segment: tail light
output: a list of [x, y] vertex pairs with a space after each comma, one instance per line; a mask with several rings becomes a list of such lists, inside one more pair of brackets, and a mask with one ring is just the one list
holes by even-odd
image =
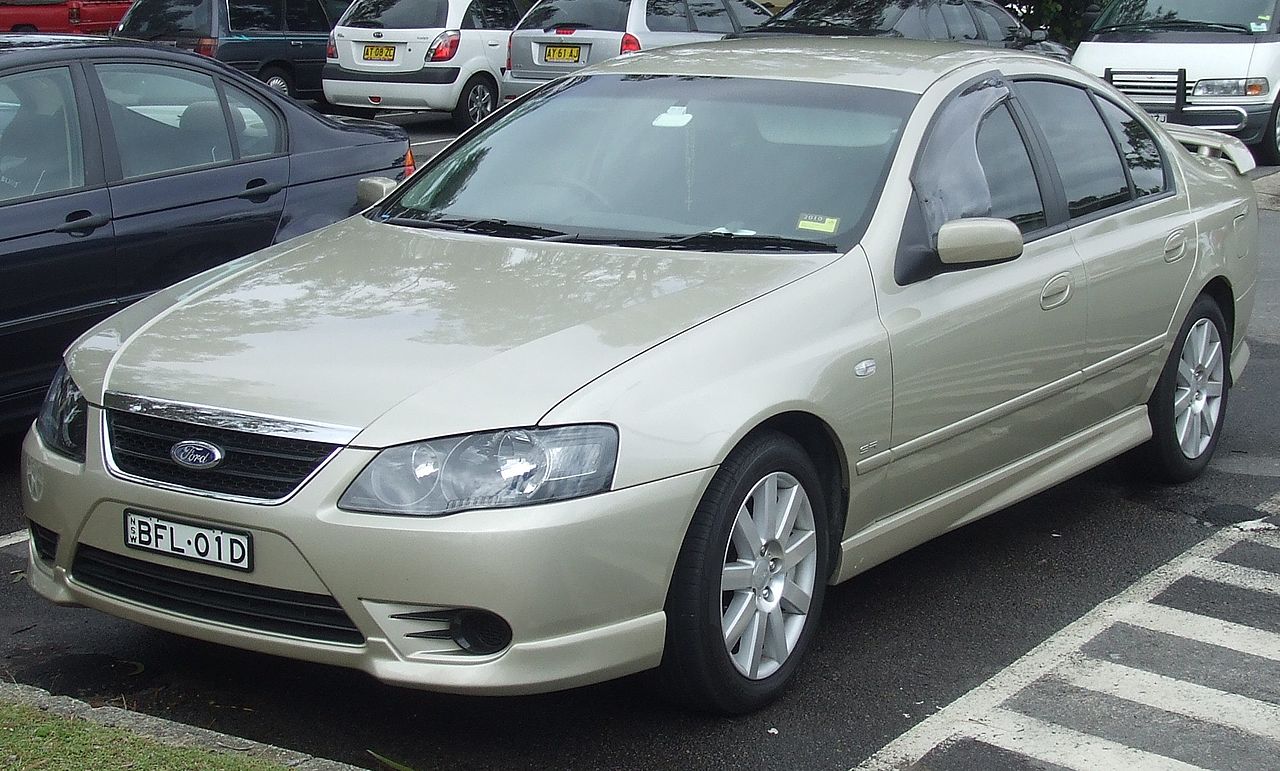
[[79, 24], [81, 21], [81, 8], [77, 5], [71, 5], [68, 10], [69, 18], [69, 22], [72, 24]]
[[416, 167], [416, 162], [411, 147], [407, 151], [404, 160], [404, 178], [407, 179], [414, 174]]
[[623, 54], [637, 52], [641, 51], [641, 46], [639, 40], [633, 35], [629, 33], [624, 33], [621, 42], [620, 53]]
[[513, 33], [508, 36], [507, 56], [505, 68], [507, 72], [512, 72], [512, 61]]
[[328, 39], [326, 51], [326, 60], [335, 61], [338, 59], [335, 37], [331, 34]]
[[211, 58], [215, 56], [218, 42], [215, 38], [202, 37], [196, 40], [195, 44], [193, 49], [195, 53], [206, 56]]
[[438, 35], [429, 48], [426, 60], [432, 62], [450, 61], [458, 51], [461, 40], [459, 30], [448, 30]]

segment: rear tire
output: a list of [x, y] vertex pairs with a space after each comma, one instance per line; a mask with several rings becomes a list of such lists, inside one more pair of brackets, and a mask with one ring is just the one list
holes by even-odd
[[460, 131], [464, 131], [484, 119], [497, 108], [498, 92], [496, 84], [489, 78], [481, 74], [477, 74], [469, 78], [461, 91], [458, 102], [452, 113], [454, 123]]
[[1129, 459], [1143, 477], [1166, 483], [1182, 483], [1197, 478], [1208, 465], [1219, 440], [1227, 410], [1230, 381], [1231, 337], [1219, 305], [1210, 296], [1202, 295], [1193, 303], [1147, 405], [1154, 435], [1147, 443], [1135, 449]]
[[696, 709], [725, 714], [744, 714], [767, 705], [784, 691], [813, 639], [822, 607], [829, 570], [829, 519], [822, 481], [811, 459], [797, 442], [781, 433], [763, 432], [748, 438], [722, 463], [697, 508], [678, 557], [666, 603], [667, 635], [657, 683], [669, 697]]
[[296, 95], [294, 83], [290, 74], [283, 69], [276, 67], [269, 67], [262, 70], [259, 74], [259, 79], [270, 88], [279, 93], [292, 97]]

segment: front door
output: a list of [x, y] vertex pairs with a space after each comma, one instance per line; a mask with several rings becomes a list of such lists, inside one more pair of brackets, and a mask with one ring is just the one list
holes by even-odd
[[114, 248], [110, 201], [103, 183], [101, 159], [79, 67], [58, 66], [0, 75], [0, 424], [33, 413], [66, 347], [79, 335], [115, 309]]

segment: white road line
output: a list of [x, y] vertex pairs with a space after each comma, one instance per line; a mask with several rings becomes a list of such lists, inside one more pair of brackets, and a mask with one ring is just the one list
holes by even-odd
[[433, 144], [437, 144], [451, 142], [455, 138], [444, 138], [446, 139], [427, 140], [411, 143], [411, 147], [415, 147]]
[[[956, 732], [960, 726], [989, 713], [1026, 686], [1046, 675], [1087, 642], [1117, 621], [1142, 621], [1161, 626], [1158, 630], [1186, 637], [1186, 630], [1175, 626], [1170, 628], [1162, 624], [1181, 612], [1161, 608], [1150, 616], [1135, 615], [1135, 607], [1146, 603], [1187, 572], [1197, 560], [1214, 557], [1236, 542], [1255, 539], [1261, 534], [1228, 527], [1151, 572], [1121, 593], [1105, 601], [998, 673], [893, 741], [858, 766], [858, 771], [889, 771], [911, 765]], [[1265, 650], [1265, 658], [1280, 659], [1280, 636], [1187, 613], [1210, 642], [1238, 650], [1242, 648], [1256, 655]], [[1230, 639], [1237, 629], [1247, 633], [1239, 639]], [[1279, 495], [1269, 504], [1280, 505]]]
[[1137, 749], [1061, 726], [1034, 719], [1006, 709], [996, 709], [980, 720], [971, 723], [971, 729], [962, 733], [988, 744], [1026, 756], [1081, 771], [1095, 771], [1099, 769], [1124, 769], [1128, 771], [1202, 771], [1200, 767]]
[[1118, 620], [1154, 631], [1225, 648], [1263, 658], [1280, 661], [1280, 635], [1262, 630], [1185, 611], [1153, 604], [1147, 604], [1134, 607]]
[[0, 549], [25, 542], [29, 539], [29, 531], [25, 529], [0, 537]]
[[1255, 699], [1096, 659], [1081, 657], [1054, 674], [1073, 686], [1107, 694], [1169, 712], [1228, 727], [1280, 742], [1280, 707]]
[[1194, 564], [1189, 574], [1196, 577], [1262, 593], [1280, 596], [1280, 575], [1266, 571], [1208, 559], [1201, 559]]

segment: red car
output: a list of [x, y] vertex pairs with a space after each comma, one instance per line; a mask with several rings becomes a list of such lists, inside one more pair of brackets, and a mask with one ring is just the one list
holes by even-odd
[[0, 0], [0, 32], [47, 32], [108, 34], [119, 22], [131, 5], [132, 0]]

